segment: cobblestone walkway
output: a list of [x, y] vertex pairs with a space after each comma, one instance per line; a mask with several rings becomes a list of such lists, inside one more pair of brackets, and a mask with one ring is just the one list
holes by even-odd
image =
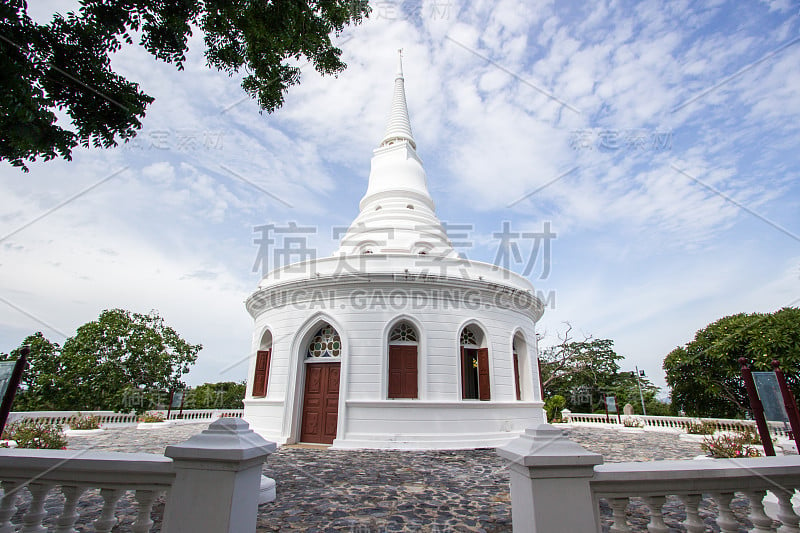
[[[277, 501], [259, 507], [258, 531], [348, 531], [360, 533], [399, 531], [459, 531], [511, 532], [508, 474], [505, 464], [492, 449], [422, 452], [376, 451], [344, 451], [292, 446], [285, 446], [269, 457], [263, 472], [277, 481]], [[699, 444], [680, 441], [677, 435], [651, 432], [631, 434], [595, 427], [572, 427], [566, 429], [567, 436], [588, 449], [602, 454], [606, 462], [687, 459], [701, 454]], [[179, 443], [205, 428], [206, 424], [186, 424], [162, 429], [140, 430], [133, 428], [110, 429], [99, 435], [70, 437], [68, 449], [162, 453], [168, 444]], [[99, 514], [99, 496], [95, 495], [83, 503], [78, 531], [92, 531], [88, 523]], [[118, 515], [121, 521], [114, 531], [128, 531], [135, 515], [135, 504], [129, 496], [120, 505]], [[670, 531], [685, 531], [679, 524], [684, 517], [677, 500], [668, 500], [665, 512]], [[630, 520], [635, 531], [647, 531], [648, 513], [641, 503], [633, 502]], [[711, 504], [701, 508], [701, 516], [708, 519], [716, 514]], [[160, 524], [164, 498], [154, 509], [153, 519]], [[740, 502], [738, 513], [740, 519], [747, 513]], [[610, 509], [602, 505], [602, 515], [610, 517]], [[56, 496], [47, 507], [56, 508]], [[709, 526], [708, 531], [719, 531]]]

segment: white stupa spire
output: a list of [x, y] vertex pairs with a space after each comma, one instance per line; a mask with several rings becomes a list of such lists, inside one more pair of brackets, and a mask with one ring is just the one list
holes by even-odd
[[408, 254], [447, 257], [457, 256], [435, 212], [435, 206], [427, 187], [427, 179], [422, 161], [416, 151], [416, 144], [412, 136], [405, 94], [402, 67], [402, 54], [400, 54], [394, 85], [392, 104], [385, 134], [378, 148], [374, 149], [367, 191], [360, 203], [360, 212], [340, 242], [338, 254]]
[[414, 148], [416, 148], [416, 144], [413, 138], [410, 124], [404, 87], [404, 80], [402, 66], [402, 48], [398, 52], [398, 65], [395, 80], [394, 91], [390, 115], [387, 124], [386, 131], [380, 146], [386, 146], [396, 142], [405, 140]]

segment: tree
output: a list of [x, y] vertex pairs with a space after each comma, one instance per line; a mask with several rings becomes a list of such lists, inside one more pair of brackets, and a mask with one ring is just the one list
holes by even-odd
[[[69, 160], [75, 146], [110, 147], [135, 136], [152, 98], [111, 68], [111, 55], [123, 46], [133, 44], [133, 34], [139, 33], [139, 45], [156, 58], [183, 68], [189, 37], [195, 28], [203, 32], [207, 65], [232, 75], [244, 70], [243, 88], [263, 109], [270, 113], [282, 105], [287, 88], [300, 82], [300, 68], [291, 62], [306, 58], [321, 75], [339, 74], [346, 66], [340, 59], [342, 51], [331, 43], [331, 34], [339, 35], [347, 24], [358, 24], [371, 12], [366, 0], [303, 0], [281, 1], [238, 0], [184, 0], [177, 2], [154, 0], [82, 0], [78, 13], [56, 14], [47, 25], [37, 24], [29, 17], [25, 0], [7, 0], [0, 4], [0, 143], [0, 158], [26, 171], [25, 161], [49, 160], [59, 156]], [[73, 129], [65, 129], [57, 124], [56, 109], [70, 116]]]
[[[586, 336], [583, 341], [573, 341], [570, 336], [573, 327], [567, 323], [567, 330], [559, 339], [559, 344], [542, 351], [540, 358], [543, 389], [546, 399], [556, 394], [565, 397], [567, 408], [574, 410], [591, 411], [602, 407], [602, 398], [606, 395], [615, 395], [620, 406], [630, 402], [636, 411], [642, 411], [638, 385], [635, 375], [631, 372], [621, 372], [618, 362], [624, 358], [613, 350], [613, 339], [594, 339], [590, 336]], [[645, 378], [641, 378], [642, 393], [646, 404], [654, 402], [658, 389]]]
[[20, 346], [9, 354], [0, 354], [0, 360], [18, 360], [21, 348], [26, 345], [30, 347], [27, 366], [22, 375], [20, 389], [15, 398], [13, 408], [19, 411], [44, 410], [53, 410], [57, 408], [54, 399], [58, 396], [58, 392], [56, 384], [62, 371], [62, 366], [59, 356], [60, 346], [46, 339], [40, 331], [27, 337]]
[[772, 371], [771, 360], [778, 360], [795, 397], [800, 397], [800, 308], [784, 308], [773, 313], [738, 314], [724, 317], [696, 332], [693, 340], [682, 347], [678, 347], [667, 355], [663, 364], [667, 382], [671, 388], [673, 405], [692, 416], [726, 417], [730, 418], [743, 416], [750, 408], [748, 397], [741, 377], [738, 359], [743, 357], [752, 362], [753, 371]]
[[[145, 315], [118, 309], [102, 311], [97, 320], [81, 326], [73, 337], [68, 338], [61, 348], [49, 342], [39, 333], [27, 338], [26, 342], [36, 339], [41, 353], [32, 358], [23, 395], [29, 408], [47, 408], [57, 410], [86, 410], [109, 409], [128, 411], [147, 407], [131, 401], [157, 391], [172, 390], [185, 387], [179, 377], [188, 372], [202, 346], [188, 343], [155, 312]], [[14, 359], [14, 352], [2, 358]]]
[[246, 386], [244, 382], [221, 382], [217, 383], [208, 383], [189, 389], [185, 397], [184, 406], [185, 409], [239, 409], [243, 408], [243, 401], [246, 391]]

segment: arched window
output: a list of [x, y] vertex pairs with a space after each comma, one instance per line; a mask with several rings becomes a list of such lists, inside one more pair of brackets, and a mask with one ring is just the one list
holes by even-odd
[[317, 359], [321, 360], [341, 357], [341, 340], [337, 331], [331, 325], [326, 325], [319, 330], [310, 340], [306, 354], [306, 359]]
[[252, 397], [265, 397], [267, 392], [268, 381], [271, 358], [272, 346], [272, 335], [268, 329], [263, 335], [256, 356], [256, 362], [253, 382]]
[[483, 332], [474, 325], [468, 325], [460, 332], [460, 352], [462, 380], [462, 399], [491, 400], [488, 351]]
[[388, 367], [388, 398], [399, 398], [414, 399], [418, 398], [418, 334], [415, 328], [406, 322], [400, 322], [389, 332]]

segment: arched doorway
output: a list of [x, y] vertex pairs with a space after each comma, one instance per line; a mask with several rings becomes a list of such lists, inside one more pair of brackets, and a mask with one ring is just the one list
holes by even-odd
[[481, 330], [474, 325], [468, 325], [463, 328], [460, 334], [460, 351], [462, 382], [462, 399], [477, 399], [486, 401], [491, 399], [488, 348], [486, 347], [485, 336]]
[[324, 324], [312, 337], [306, 347], [304, 358], [305, 378], [300, 442], [332, 444], [337, 432], [340, 374], [340, 365], [342, 350], [342, 344], [338, 332], [330, 324]]
[[253, 397], [265, 397], [267, 394], [268, 381], [272, 350], [272, 333], [267, 329], [263, 334], [256, 356], [256, 361], [251, 393]]
[[418, 398], [418, 333], [412, 325], [406, 322], [400, 322], [389, 332], [388, 347], [388, 398], [397, 398], [414, 399]]

